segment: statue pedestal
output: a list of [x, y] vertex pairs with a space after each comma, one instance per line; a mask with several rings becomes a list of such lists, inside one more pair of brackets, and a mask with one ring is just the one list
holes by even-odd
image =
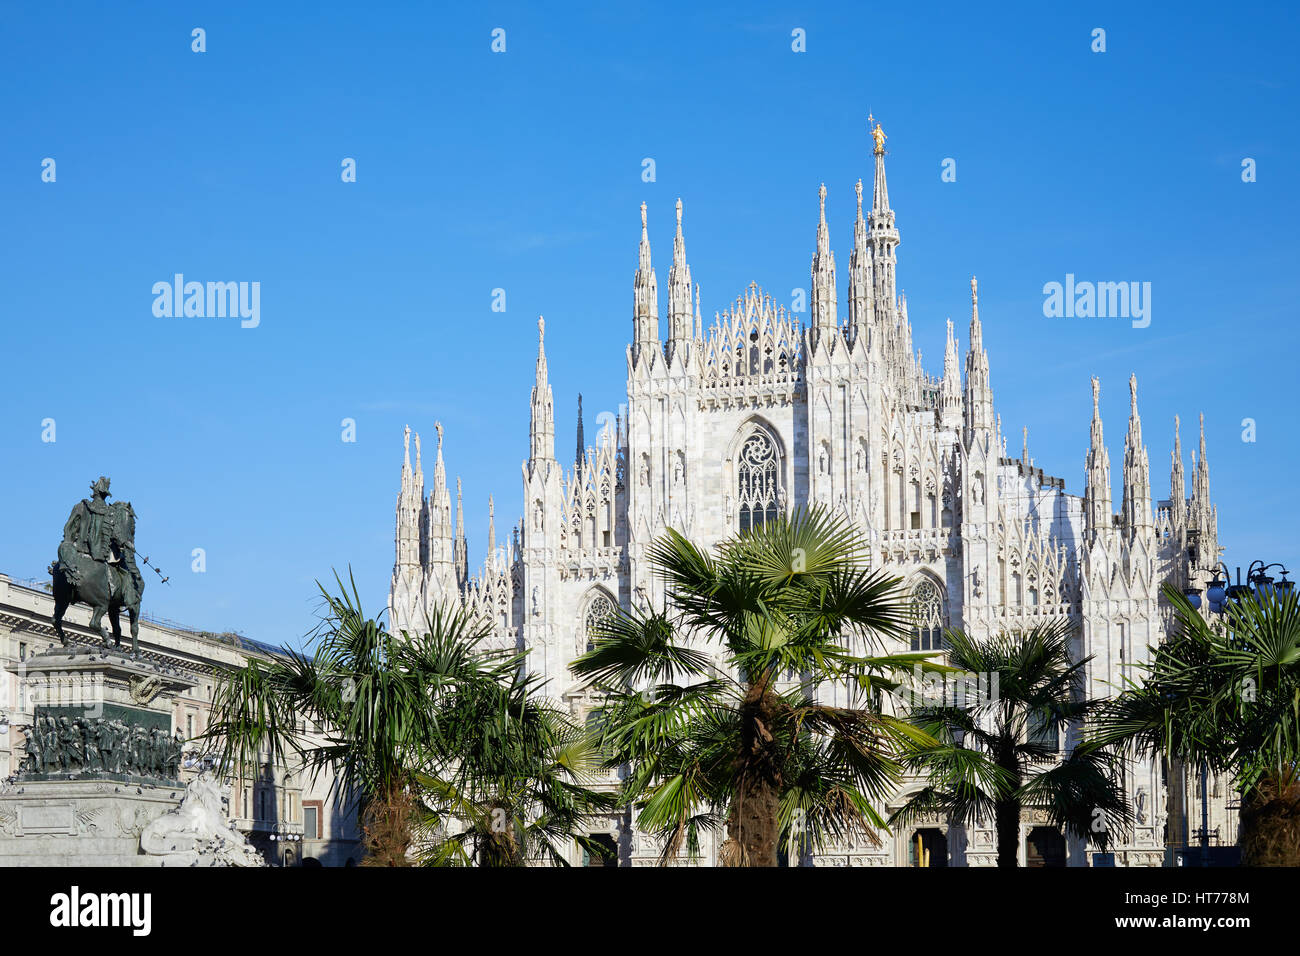
[[196, 683], [179, 672], [105, 648], [78, 646], [47, 650], [9, 668], [21, 679], [17, 724], [23, 727], [28, 752], [14, 781], [0, 790], [0, 866], [113, 866], [158, 865], [158, 859], [142, 854], [140, 835], [151, 822], [179, 806], [185, 789], [178, 779], [180, 741], [172, 735], [172, 699]]
[[158, 858], [143, 854], [139, 838], [147, 825], [178, 806], [185, 789], [178, 784], [168, 787], [140, 786], [88, 779], [19, 781], [0, 792], [0, 867], [49, 866], [159, 866]]
[[40, 714], [121, 721], [127, 726], [172, 733], [171, 699], [197, 683], [178, 671], [166, 669], [146, 659], [132, 658], [119, 650], [81, 645], [63, 648], [55, 647], [9, 667], [20, 679], [20, 712], [36, 716]]

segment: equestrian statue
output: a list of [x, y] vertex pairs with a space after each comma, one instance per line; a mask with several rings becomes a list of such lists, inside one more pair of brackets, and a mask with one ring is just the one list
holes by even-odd
[[110, 479], [102, 476], [91, 486], [92, 496], [75, 505], [65, 525], [57, 559], [48, 569], [52, 575], [55, 604], [54, 627], [64, 647], [69, 643], [61, 624], [67, 608], [74, 603], [88, 604], [93, 612], [90, 624], [107, 644], [108, 635], [103, 623], [104, 614], [109, 615], [116, 646], [121, 647], [120, 611], [125, 608], [129, 614], [133, 656], [138, 656], [139, 613], [144, 582], [135, 560], [135, 514], [129, 502], [108, 503]]

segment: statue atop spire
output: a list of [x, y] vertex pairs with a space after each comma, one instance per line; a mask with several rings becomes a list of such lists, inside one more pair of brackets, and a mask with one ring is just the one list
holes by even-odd
[[[875, 121], [873, 115], [869, 113], [868, 121], [868, 125], [875, 144], [874, 149], [874, 153], [881, 156], [885, 151], [884, 144], [887, 137], [879, 123]], [[874, 121], [874, 128], [871, 127]]]
[[[883, 318], [890, 317], [896, 322], [897, 298], [896, 249], [901, 239], [895, 223], [895, 214], [890, 207], [884, 161], [884, 134], [877, 123], [871, 132], [876, 144], [874, 151], [874, 182], [871, 211], [868, 216], [869, 229], [868, 244], [871, 248], [873, 261], [873, 278], [875, 297], [874, 312]], [[869, 126], [874, 118], [869, 116]]]

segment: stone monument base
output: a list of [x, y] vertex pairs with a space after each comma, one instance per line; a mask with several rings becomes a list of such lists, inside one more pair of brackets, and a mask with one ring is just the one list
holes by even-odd
[[147, 825], [177, 807], [186, 790], [180, 786], [133, 785], [109, 780], [64, 780], [20, 780], [0, 794], [0, 867], [57, 866], [160, 866], [161, 858], [145, 854], [141, 848], [141, 835]]

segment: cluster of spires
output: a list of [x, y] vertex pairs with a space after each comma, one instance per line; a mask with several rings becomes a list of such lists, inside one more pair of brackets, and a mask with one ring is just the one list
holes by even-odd
[[[812, 259], [807, 343], [810, 351], [847, 358], [850, 351], [880, 370], [897, 404], [904, 407], [933, 407], [937, 401], [956, 422], [960, 421], [963, 391], [955, 338], [949, 329], [942, 384], [921, 374], [921, 353], [914, 351], [906, 297], [897, 287], [897, 247], [901, 239], [889, 201], [885, 165], [884, 135], [877, 122], [874, 128], [874, 185], [869, 212], [864, 209], [863, 182], [857, 181], [853, 247], [850, 256], [847, 323], [841, 325], [838, 312], [835, 256], [830, 246], [825, 183], [818, 190], [819, 210], [815, 249]], [[633, 369], [661, 361], [684, 364], [706, 353], [699, 303], [699, 285], [693, 286], [682, 228], [682, 202], [676, 202], [676, 231], [669, 280], [667, 341], [661, 341], [657, 283], [648, 236], [646, 204], [641, 204], [641, 235], [634, 283], [633, 334], [630, 358]], [[967, 391], [973, 411], [967, 413], [966, 429], [993, 428], [992, 400], [972, 278], [971, 348], [966, 358]], [[781, 339], [788, 323], [798, 339], [800, 327], [778, 308], [774, 338]], [[723, 339], [724, 317], [719, 313], [714, 338]], [[739, 301], [729, 320], [744, 312], [748, 303]]]
[[[1124, 450], [1121, 508], [1117, 516], [1112, 510], [1110, 459], [1105, 445], [1100, 409], [1100, 380], [1092, 377], [1093, 411], [1085, 474], [1084, 512], [1087, 541], [1090, 545], [1104, 532], [1118, 525], [1126, 541], [1130, 542], [1153, 528], [1153, 511], [1148, 454], [1142, 438], [1141, 421], [1137, 403], [1137, 376], [1130, 375], [1130, 412]], [[1211, 504], [1204, 421], [1201, 413], [1199, 453], [1193, 452], [1193, 486], [1190, 500], [1186, 498], [1179, 416], [1175, 416], [1175, 439], [1171, 467], [1169, 519], [1172, 533], [1181, 542], [1186, 542], [1189, 530], [1199, 532], [1207, 537], [1211, 551], [1217, 538], [1217, 509]], [[1202, 566], [1217, 559], [1217, 553], [1200, 557]]]
[[[900, 388], [899, 401], [915, 405], [922, 399], [913, 392], [921, 384], [920, 353], [913, 353], [905, 295], [896, 290], [896, 250], [900, 238], [889, 202], [884, 162], [883, 131], [875, 124], [875, 174], [871, 213], [864, 214], [862, 180], [856, 184], [857, 207], [851, 256], [847, 328], [838, 323], [834, 258], [825, 213], [826, 185], [819, 186], [819, 218], [812, 266], [810, 344], [813, 350], [840, 342], [855, 350], [862, 346], [887, 369]], [[682, 228], [682, 201], [677, 199], [673, 262], [669, 274], [668, 341], [660, 341], [657, 289], [648, 236], [646, 203], [641, 204], [641, 234], [634, 285], [634, 333], [630, 355], [633, 366], [663, 357], [669, 364], [686, 358], [703, 337], [698, 286], [692, 284]], [[1147, 450], [1142, 443], [1135, 375], [1130, 379], [1131, 413], [1125, 443], [1123, 497], [1119, 516], [1112, 514], [1109, 457], [1104, 444], [1099, 408], [1099, 380], [1093, 379], [1094, 408], [1086, 470], [1084, 505], [1088, 541], [1118, 523], [1130, 541], [1153, 523]], [[983, 345], [976, 278], [972, 276], [969, 339], [963, 378], [958, 366], [958, 348], [952, 322], [948, 319], [943, 376], [937, 390], [938, 410], [945, 426], [961, 424], [965, 444], [1001, 434], [1000, 416], [994, 414], [987, 353]], [[441, 451], [442, 434], [440, 425], [434, 489], [426, 503], [421, 501], [420, 446], [416, 435], [416, 467], [412, 473], [409, 452], [410, 427], [398, 510], [421, 518], [421, 564], [451, 561], [457, 581], [466, 581], [466, 554], [459, 478], [455, 533], [450, 529], [450, 506]], [[1209, 499], [1209, 481], [1202, 414], [1199, 458], [1193, 453], [1194, 475], [1191, 501], [1184, 500], [1184, 479], [1177, 417], [1171, 484], [1171, 522], [1182, 540], [1190, 529], [1217, 537], [1217, 514]], [[530, 454], [525, 474], [557, 464], [554, 453], [554, 405], [544, 346], [545, 321], [539, 316], [536, 379], [531, 395]], [[584, 434], [580, 394], [575, 475], [580, 475], [584, 458]], [[494, 561], [495, 531], [489, 498], [489, 562]], [[453, 540], [451, 555], [437, 554], [438, 541]], [[399, 533], [399, 563], [405, 547]], [[1028, 466], [1027, 429], [1023, 454]], [[516, 550], [521, 529], [513, 531]]]
[[[463, 498], [461, 478], [457, 477], [454, 529], [451, 514], [451, 503], [443, 454], [443, 431], [440, 421], [434, 425], [438, 435], [433, 487], [427, 498], [423, 495], [424, 482], [420, 436], [415, 432], [415, 460], [412, 466], [410, 450], [412, 431], [408, 425], [404, 431], [404, 458], [398, 502], [397, 541], [397, 564], [416, 565], [445, 572], [462, 588], [469, 582], [468, 563], [468, 545], [465, 532]], [[488, 541], [486, 565], [490, 571], [497, 571], [494, 499], [488, 495]], [[511, 536], [517, 547], [518, 531], [517, 527]], [[418, 537], [412, 536], [411, 529], [417, 529]]]

